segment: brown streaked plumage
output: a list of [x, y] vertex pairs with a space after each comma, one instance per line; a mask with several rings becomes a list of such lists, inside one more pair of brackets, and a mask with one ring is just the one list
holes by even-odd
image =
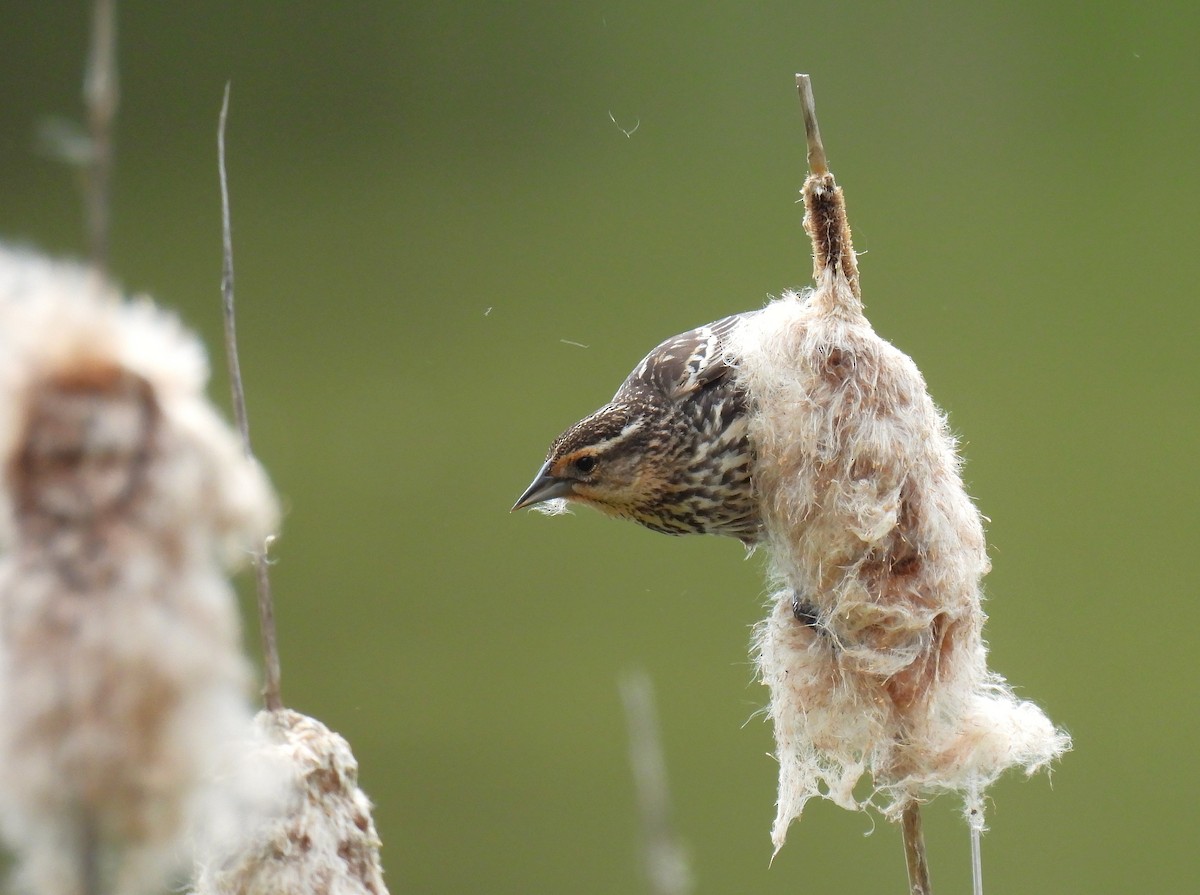
[[615, 517], [630, 519], [656, 531], [672, 534], [705, 533], [733, 536], [750, 545], [756, 541], [762, 524], [751, 478], [752, 455], [747, 436], [744, 396], [726, 356], [726, 337], [745, 315], [734, 315], [668, 339], [651, 351], [633, 370], [607, 405], [568, 428], [552, 444], [542, 467], [513, 510], [560, 498], [581, 502]]

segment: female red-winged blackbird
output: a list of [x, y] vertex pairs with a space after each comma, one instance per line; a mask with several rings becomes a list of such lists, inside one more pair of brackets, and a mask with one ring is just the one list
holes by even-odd
[[559, 497], [583, 503], [612, 516], [630, 519], [656, 531], [672, 534], [705, 533], [733, 536], [750, 545], [757, 540], [762, 525], [751, 477], [753, 456], [747, 436], [746, 399], [725, 353], [728, 334], [749, 313], [728, 317], [668, 339], [648, 354], [634, 369], [607, 405], [570, 427], [551, 444], [547, 458], [532, 483], [512, 509], [517, 510]]

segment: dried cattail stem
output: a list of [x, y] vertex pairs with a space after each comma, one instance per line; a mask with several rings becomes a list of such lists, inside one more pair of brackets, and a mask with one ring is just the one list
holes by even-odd
[[968, 809], [968, 822], [970, 830], [970, 843], [972, 874], [972, 895], [983, 895], [981, 848], [981, 837], [982, 831], [979, 823], [976, 823], [976, 817], [978, 813], [976, 809]]
[[904, 808], [901, 819], [902, 833], [908, 875], [910, 895], [929, 895], [931, 887], [919, 805], [915, 801]]
[[687, 895], [694, 890], [692, 874], [686, 850], [672, 822], [666, 771], [651, 680], [645, 672], [641, 670], [625, 674], [620, 681], [620, 690], [626, 714], [631, 762], [641, 825], [641, 843], [649, 891], [655, 895]]
[[[221, 287], [226, 356], [235, 418], [246, 458], [253, 458], [243, 381], [241, 373], [236, 332], [233, 253], [230, 209], [225, 154], [225, 135], [231, 86], [227, 82], [220, 111], [218, 129], [218, 164], [222, 209], [222, 235], [223, 259]], [[251, 554], [255, 575], [260, 634], [264, 667], [263, 699], [266, 710], [275, 711], [283, 708], [281, 689], [281, 666], [277, 642], [273, 600], [267, 556], [268, 539]]]
[[808, 148], [807, 158], [810, 174], [814, 176], [828, 174], [828, 165], [815, 111], [815, 101], [812, 90], [810, 75], [797, 73], [796, 78], [796, 85], [800, 96], [801, 106]]
[[[280, 895], [317, 890], [345, 895], [387, 895], [379, 858], [380, 843], [374, 827], [369, 800], [357, 785], [358, 765], [346, 741], [316, 720], [283, 708], [280, 685], [280, 665], [266, 550], [269, 539], [262, 540], [252, 554], [255, 569], [265, 679], [263, 693], [266, 710], [256, 715], [256, 744], [236, 757], [234, 771], [246, 784], [234, 786], [243, 795], [253, 789], [244, 810], [219, 835], [201, 844], [193, 871], [194, 895]], [[253, 460], [247, 410], [236, 336], [233, 253], [225, 145], [230, 89], [226, 83], [218, 124], [218, 165], [222, 210], [222, 291], [225, 344], [234, 412], [245, 458]]]
[[87, 231], [91, 264], [98, 277], [103, 278], [107, 272], [109, 249], [110, 209], [110, 187], [113, 156], [113, 124], [119, 100], [118, 77], [116, 63], [116, 0], [94, 0], [90, 48], [84, 82], [84, 95], [90, 138], [87, 189], [85, 201]]

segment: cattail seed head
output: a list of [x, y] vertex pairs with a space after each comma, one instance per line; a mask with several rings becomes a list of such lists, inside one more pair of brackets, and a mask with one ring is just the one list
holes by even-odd
[[346, 740], [314, 719], [286, 709], [260, 712], [254, 721], [260, 744], [250, 759], [258, 777], [268, 777], [281, 783], [280, 797], [269, 812], [248, 815], [242, 827], [229, 833], [199, 856], [192, 895], [289, 895], [300, 892], [321, 892], [330, 895], [387, 895], [379, 858], [380, 843], [371, 816], [371, 804], [357, 784], [358, 765]]
[[204, 397], [207, 368], [201, 346], [177, 321], [145, 300], [128, 301], [80, 267], [50, 262], [30, 253], [0, 248], [0, 718], [0, 829], [18, 856], [19, 880], [30, 890], [57, 895], [95, 884], [117, 894], [159, 890], [183, 856], [183, 846], [202, 786], [221, 747], [249, 724], [248, 669], [240, 650], [239, 624], [227, 570], [259, 546], [276, 523], [276, 506], [266, 479]]
[[[981, 516], [963, 488], [955, 441], [912, 359], [876, 335], [864, 314], [841, 191], [827, 172], [813, 174], [805, 185], [806, 227], [814, 242], [816, 289], [786, 294], [755, 315], [745, 315], [729, 337], [728, 357], [748, 398], [749, 436], [755, 452], [753, 471], [774, 587], [771, 612], [755, 633], [760, 674], [768, 687], [780, 769], [778, 813], [772, 835], [777, 849], [808, 799], [822, 795], [849, 809], [873, 804], [893, 819], [922, 795], [947, 790], [977, 794], [1010, 765], [1033, 772], [1069, 748], [1070, 740], [1033, 704], [1017, 700], [1001, 678], [986, 668], [980, 581], [989, 569]], [[856, 794], [856, 783], [869, 773], [874, 789], [865, 797]]]

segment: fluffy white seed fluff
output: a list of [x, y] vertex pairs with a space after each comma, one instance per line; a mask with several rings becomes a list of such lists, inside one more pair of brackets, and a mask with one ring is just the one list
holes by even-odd
[[568, 514], [572, 512], [567, 500], [562, 498], [557, 498], [544, 501], [531, 507], [533, 510], [547, 516], [554, 516]]
[[262, 469], [244, 457], [238, 440], [204, 397], [207, 369], [202, 347], [176, 320], [145, 299], [129, 301], [81, 267], [49, 261], [32, 253], [0, 247], [0, 720], [0, 830], [16, 855], [19, 886], [42, 895], [76, 895], [87, 888], [120, 894], [161, 891], [175, 865], [187, 866], [185, 841], [213, 762], [231, 738], [242, 738], [251, 719], [237, 613], [226, 572], [261, 544], [277, 522], [276, 504]]
[[[769, 688], [780, 773], [778, 810], [772, 836], [777, 849], [809, 798], [821, 795], [850, 810], [874, 805], [894, 819], [911, 800], [940, 790], [979, 793], [1007, 767], [1019, 766], [1031, 773], [1070, 747], [1069, 739], [1033, 704], [1016, 699], [1000, 677], [987, 670], [980, 583], [989, 568], [980, 514], [963, 489], [955, 443], [914, 362], [874, 333], [844, 276], [825, 269], [814, 292], [787, 294], [743, 321], [731, 337], [729, 353], [751, 402], [750, 435], [756, 450], [755, 483], [759, 490], [774, 587], [771, 614], [756, 630], [755, 645], [760, 675]], [[868, 773], [874, 790], [863, 796], [855, 787]]]
[[250, 759], [261, 775], [283, 780], [285, 797], [272, 813], [246, 817], [246, 823], [199, 856], [194, 885], [194, 895], [285, 895], [314, 891], [327, 895], [387, 895], [379, 858], [380, 843], [373, 825], [370, 802], [357, 784], [358, 767], [347, 741], [315, 720], [290, 710], [258, 713], [256, 723], [262, 744]]

